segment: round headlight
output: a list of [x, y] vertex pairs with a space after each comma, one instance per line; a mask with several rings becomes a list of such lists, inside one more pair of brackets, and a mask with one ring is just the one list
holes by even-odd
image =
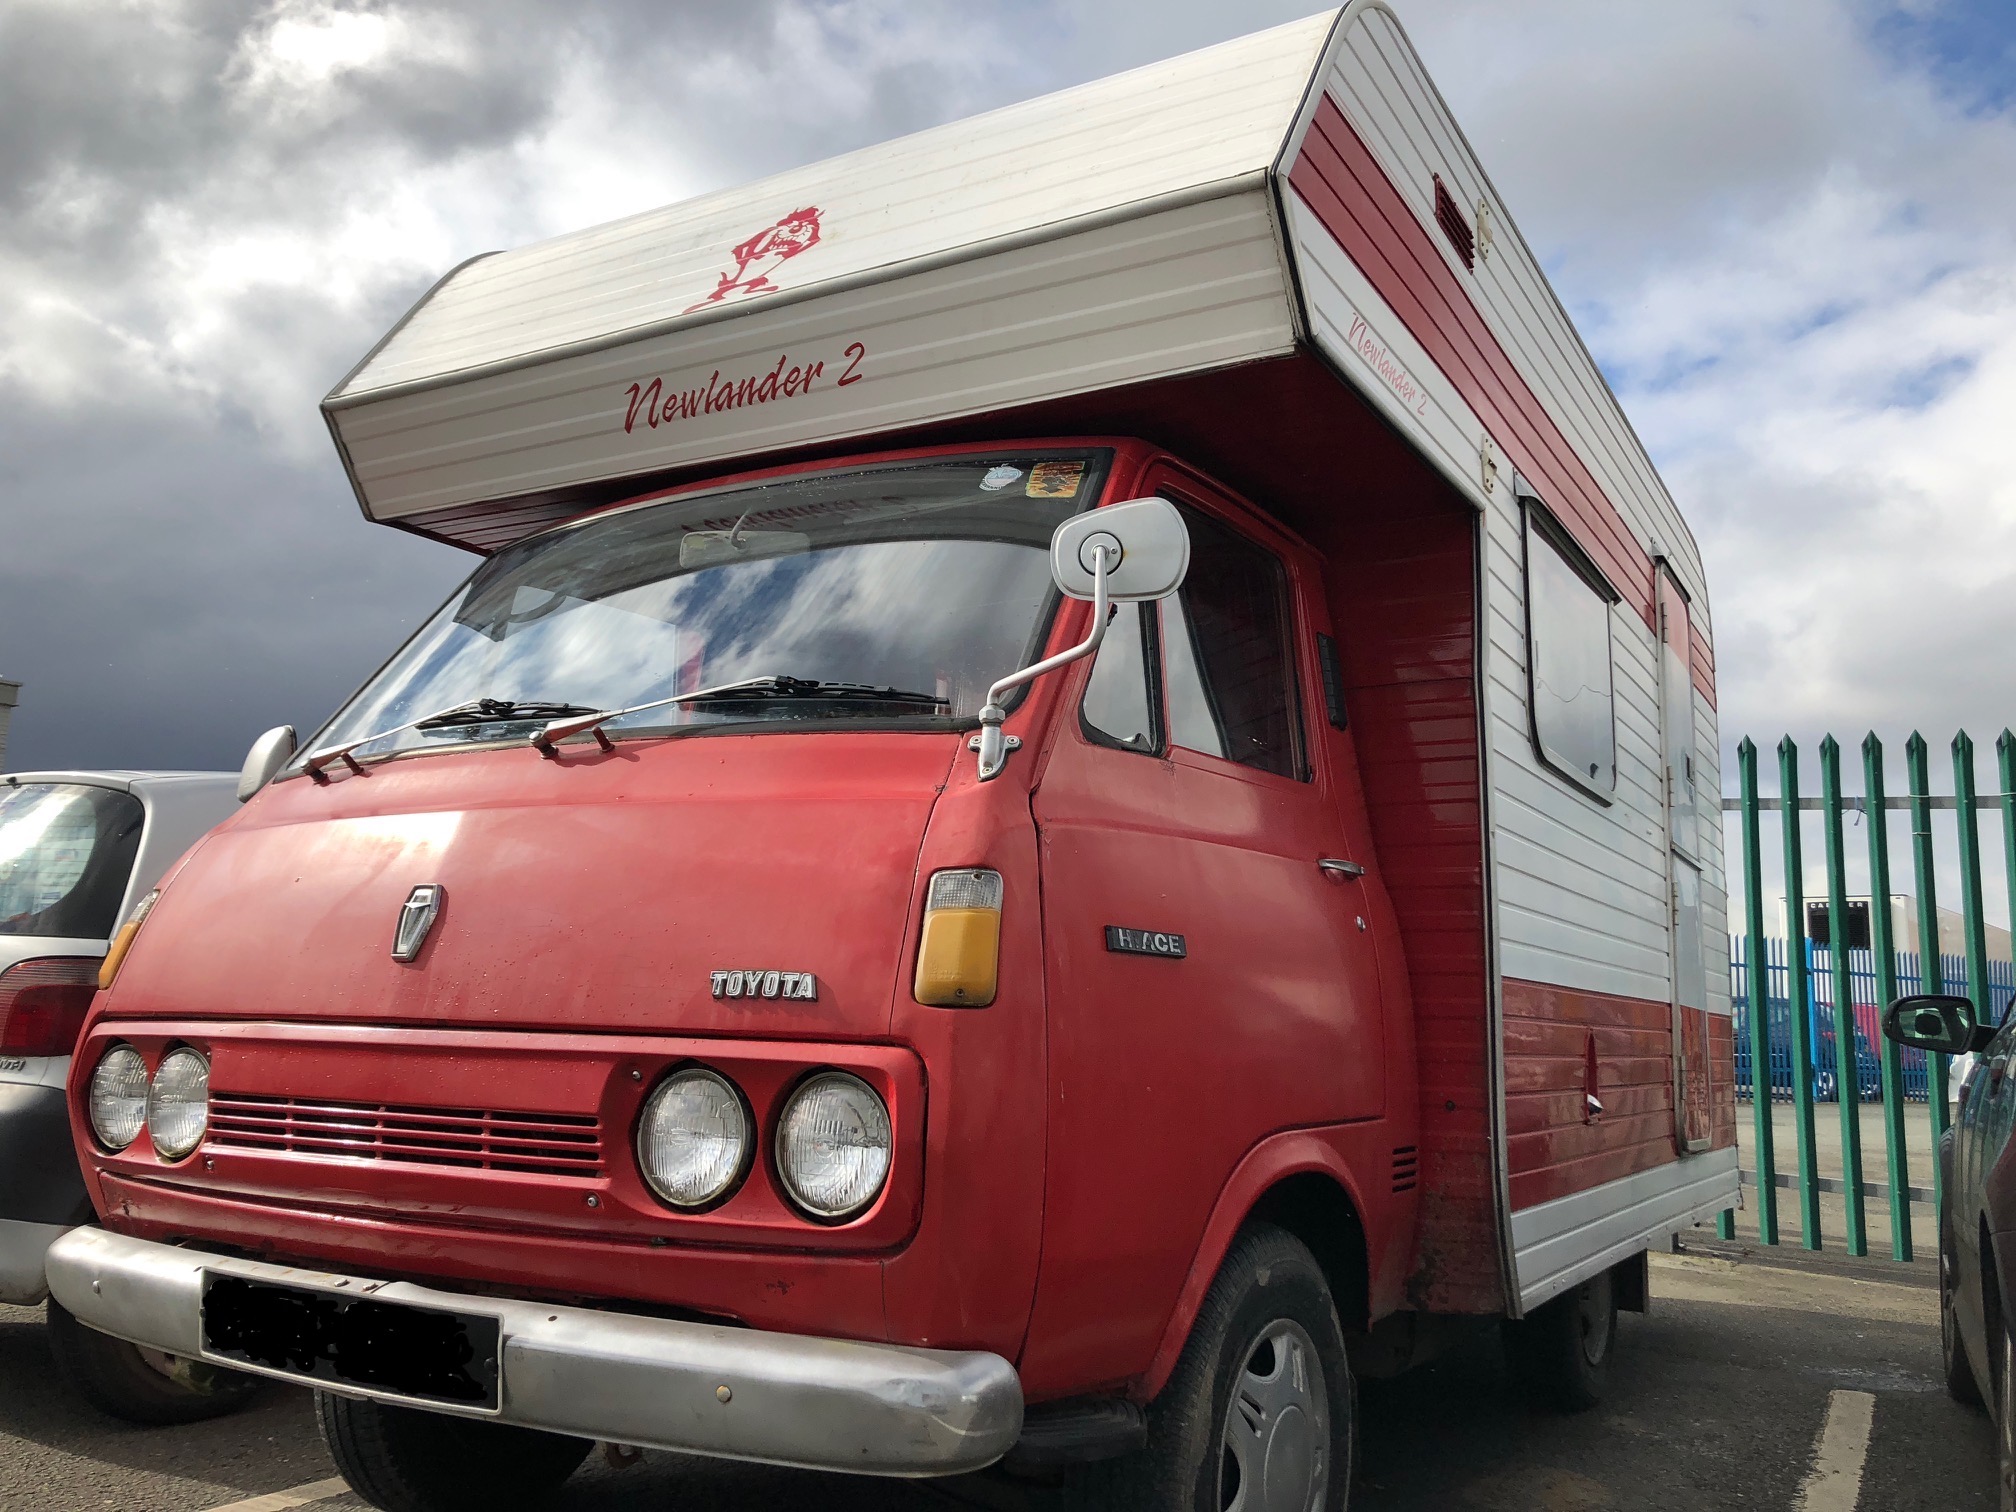
[[677, 1208], [698, 1208], [719, 1200], [730, 1191], [745, 1172], [750, 1151], [750, 1121], [739, 1094], [728, 1081], [714, 1072], [690, 1067], [671, 1075], [656, 1088], [645, 1105], [637, 1134], [638, 1161], [644, 1177], [659, 1197]]
[[94, 1070], [89, 1087], [89, 1117], [95, 1135], [104, 1147], [115, 1152], [123, 1150], [136, 1139], [146, 1124], [148, 1092], [147, 1070], [141, 1056], [129, 1046], [119, 1044], [106, 1053]]
[[154, 1075], [147, 1099], [147, 1120], [155, 1151], [165, 1160], [179, 1160], [195, 1150], [207, 1130], [209, 1065], [201, 1053], [184, 1046], [164, 1056]]
[[850, 1217], [867, 1207], [883, 1189], [891, 1164], [892, 1140], [888, 1113], [880, 1096], [859, 1078], [836, 1071], [810, 1077], [792, 1096], [780, 1117], [777, 1140], [777, 1170], [792, 1200], [815, 1217], [835, 1220]]

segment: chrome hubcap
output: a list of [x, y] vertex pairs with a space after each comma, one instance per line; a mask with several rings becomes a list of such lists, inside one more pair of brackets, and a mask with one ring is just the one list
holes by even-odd
[[1269, 1324], [1251, 1348], [1234, 1385], [1222, 1433], [1218, 1504], [1223, 1512], [1309, 1512], [1324, 1505], [1330, 1471], [1330, 1428], [1326, 1381], [1311, 1337], [1294, 1321], [1282, 1319]]

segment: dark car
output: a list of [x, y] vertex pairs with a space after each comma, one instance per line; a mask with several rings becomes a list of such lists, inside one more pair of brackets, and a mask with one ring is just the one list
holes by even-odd
[[1938, 1149], [1945, 1202], [1939, 1236], [1939, 1277], [1942, 1347], [1947, 1391], [1959, 1401], [1988, 1407], [1998, 1424], [2000, 1501], [2003, 1512], [2016, 1512], [2016, 1332], [2016, 1153], [2010, 1141], [2016, 1110], [2016, 1015], [2007, 1016], [2001, 1026], [1977, 1023], [1973, 1001], [1959, 996], [1913, 995], [1894, 1002], [1885, 1014], [1884, 1033], [1900, 1044], [1947, 1055], [1975, 1051], [1978, 1059], [1960, 1092], [1956, 1120]]

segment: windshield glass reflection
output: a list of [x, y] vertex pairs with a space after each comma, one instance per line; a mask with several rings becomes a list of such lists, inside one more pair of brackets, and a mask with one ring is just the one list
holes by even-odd
[[1047, 628], [1053, 594], [1046, 552], [1056, 524], [1097, 499], [1101, 452], [969, 456], [828, 474], [626, 508], [512, 546], [494, 556], [303, 752], [379, 736], [356, 750], [360, 760], [416, 749], [530, 737], [552, 714], [512, 705], [544, 704], [591, 710], [617, 709], [757, 678], [786, 678], [789, 684], [635, 713], [602, 726], [612, 736], [730, 723], [796, 728], [893, 723], [951, 728], [973, 721], [990, 682], [1033, 657]]

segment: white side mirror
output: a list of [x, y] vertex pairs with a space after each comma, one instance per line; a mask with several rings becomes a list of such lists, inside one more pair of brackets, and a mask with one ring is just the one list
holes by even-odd
[[1145, 497], [1076, 515], [1063, 522], [1053, 535], [1051, 553], [1053, 577], [1061, 592], [1075, 599], [1090, 600], [1095, 597], [1095, 552], [1101, 544], [1108, 548], [1106, 594], [1114, 602], [1160, 599], [1174, 593], [1184, 581], [1191, 556], [1188, 531], [1177, 508], [1165, 498]]
[[1001, 701], [1011, 689], [1098, 651], [1109, 623], [1109, 604], [1116, 600], [1145, 600], [1169, 597], [1183, 584], [1189, 562], [1190, 542], [1180, 514], [1170, 502], [1152, 496], [1102, 508], [1067, 519], [1054, 533], [1051, 552], [1053, 577], [1061, 593], [1094, 603], [1092, 626], [1084, 642], [994, 682], [979, 713], [980, 730], [970, 743], [978, 755], [978, 779], [984, 783], [998, 776], [1017, 741], [1001, 731], [1006, 713]]
[[254, 741], [243, 764], [236, 789], [238, 802], [246, 802], [265, 786], [294, 753], [297, 747], [296, 732], [290, 724], [268, 730]]

